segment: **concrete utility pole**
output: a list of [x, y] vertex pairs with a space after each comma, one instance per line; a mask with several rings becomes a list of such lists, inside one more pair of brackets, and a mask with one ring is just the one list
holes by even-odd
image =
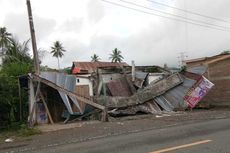
[[181, 67], [185, 65], [184, 61], [185, 61], [188, 56], [187, 57], [186, 52], [182, 52], [178, 53], [180, 54], [178, 57], [179, 68], [180, 67]]
[[33, 21], [33, 19], [31, 7], [30, 0], [26, 0], [27, 2], [27, 6], [28, 14], [30, 29], [32, 44], [34, 59], [35, 73], [39, 75], [40, 73], [40, 69], [38, 55], [36, 42], [35, 31]]
[[135, 80], [135, 63], [133, 59], [132, 61], [132, 82], [136, 81]]

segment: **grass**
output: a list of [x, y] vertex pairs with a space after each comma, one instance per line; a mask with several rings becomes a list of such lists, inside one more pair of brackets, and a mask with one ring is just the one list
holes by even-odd
[[30, 128], [26, 125], [21, 123], [16, 123], [14, 124], [10, 127], [6, 129], [1, 130], [0, 133], [0, 144], [5, 142], [3, 141], [8, 138], [11, 138], [15, 140], [20, 140], [18, 141], [28, 139], [30, 136], [38, 134], [41, 134], [41, 131], [35, 128]]

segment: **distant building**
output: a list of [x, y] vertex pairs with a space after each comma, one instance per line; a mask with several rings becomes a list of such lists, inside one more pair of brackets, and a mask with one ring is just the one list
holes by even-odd
[[204, 101], [210, 102], [211, 105], [230, 105], [230, 54], [222, 54], [210, 57], [206, 57], [189, 60], [183, 61], [185, 62], [187, 67], [187, 71], [193, 72], [194, 73], [198, 73], [202, 74], [212, 82], [215, 84], [214, 88], [212, 89], [204, 99]]

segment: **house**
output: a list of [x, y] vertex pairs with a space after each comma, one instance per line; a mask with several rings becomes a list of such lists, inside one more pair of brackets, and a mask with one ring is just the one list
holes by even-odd
[[230, 54], [222, 54], [214, 56], [210, 57], [207, 57], [189, 60], [184, 61], [187, 67], [187, 71], [194, 73], [202, 74], [212, 82], [216, 85], [214, 87], [203, 100], [207, 102], [212, 105], [216, 105], [214, 106], [220, 105], [224, 106], [226, 105], [230, 105]]
[[[124, 63], [103, 62], [102, 62], [73, 62], [72, 69], [71, 68], [72, 74], [75, 74], [77, 79], [76, 82], [76, 93], [77, 93], [85, 97], [89, 97], [99, 94], [96, 88], [96, 87], [101, 86], [99, 87], [101, 90], [102, 86], [103, 85], [98, 82], [99, 78], [95, 79], [94, 77], [99, 77], [96, 75], [97, 76], [93, 75], [98, 72], [98, 69], [103, 68], [103, 69], [110, 68], [108, 69], [115, 68], [120, 68], [124, 66], [129, 66], [128, 64]], [[119, 78], [121, 78], [121, 74], [120, 76], [117, 74], [113, 74], [114, 72], [112, 73], [104, 73], [100, 76], [103, 81], [104, 82], [108, 82], [112, 80], [116, 80]]]

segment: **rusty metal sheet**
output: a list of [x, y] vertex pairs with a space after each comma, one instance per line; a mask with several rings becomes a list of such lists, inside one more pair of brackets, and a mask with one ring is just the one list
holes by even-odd
[[122, 78], [115, 81], [112, 81], [106, 84], [112, 96], [115, 96], [128, 97], [132, 95], [132, 93], [127, 82], [124, 78]]
[[80, 69], [81, 70], [86, 70], [90, 73], [94, 72], [98, 69], [96, 68], [103, 67], [117, 67], [124, 66], [128, 66], [128, 64], [123, 62], [122, 63], [110, 62], [102, 62], [98, 61], [100, 62], [74, 62], [74, 66]]

